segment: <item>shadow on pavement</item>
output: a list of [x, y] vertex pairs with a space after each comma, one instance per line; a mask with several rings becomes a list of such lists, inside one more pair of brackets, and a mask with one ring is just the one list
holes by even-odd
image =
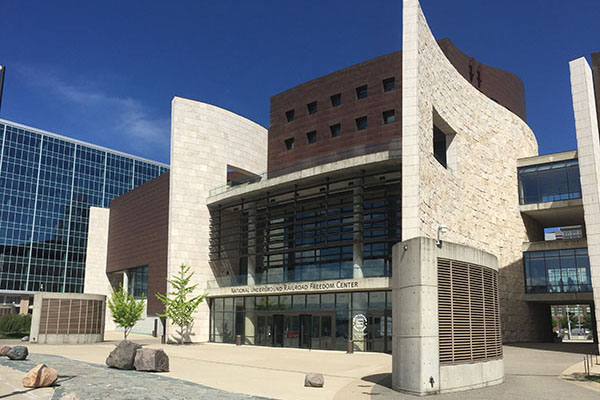
[[365, 376], [361, 378], [361, 379], [365, 381], [374, 383], [378, 385], [386, 387], [390, 389], [392, 389], [392, 374], [390, 373], [379, 373], [381, 374], [377, 374]]
[[553, 351], [560, 352], [576, 354], [597, 354], [598, 346], [593, 343], [505, 343], [504, 346], [510, 347], [534, 349], [537, 350]]
[[4, 395], [0, 395], [0, 399], [8, 398], [14, 396], [20, 395], [23, 394], [36, 390], [41, 389], [45, 389], [43, 388], [28, 388], [30, 389], [18, 390], [14, 391], [11, 393], [6, 394]]

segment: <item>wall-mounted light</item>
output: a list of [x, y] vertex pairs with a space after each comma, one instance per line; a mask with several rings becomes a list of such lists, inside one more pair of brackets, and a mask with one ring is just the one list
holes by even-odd
[[437, 229], [437, 233], [436, 244], [437, 246], [441, 246], [441, 234], [444, 234], [448, 232], [448, 228], [444, 225], [439, 225]]

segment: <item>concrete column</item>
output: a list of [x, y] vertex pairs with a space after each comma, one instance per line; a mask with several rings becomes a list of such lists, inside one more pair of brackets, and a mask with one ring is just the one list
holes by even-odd
[[359, 185], [353, 189], [353, 242], [354, 240], [353, 249], [353, 278], [358, 279], [363, 278], [364, 251], [363, 238], [363, 190], [364, 178], [359, 178]]
[[247, 285], [255, 285], [256, 261], [256, 255], [255, 257], [256, 249], [256, 204], [253, 202], [248, 204], [248, 242], [247, 271]]
[[30, 299], [29, 295], [22, 295], [20, 298], [20, 307], [19, 314], [24, 315], [28, 314], [29, 309]]
[[437, 268], [437, 247], [434, 239], [419, 237], [398, 244], [393, 247], [393, 268], [394, 272], [392, 277], [393, 317], [393, 389], [400, 391], [418, 395], [437, 393], [440, 387], [438, 309]]

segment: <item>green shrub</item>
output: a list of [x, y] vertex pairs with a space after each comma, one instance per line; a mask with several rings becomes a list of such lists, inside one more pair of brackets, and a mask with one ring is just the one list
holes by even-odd
[[29, 334], [30, 330], [31, 322], [31, 315], [9, 314], [0, 317], [0, 334], [9, 335], [21, 334], [25, 335]]

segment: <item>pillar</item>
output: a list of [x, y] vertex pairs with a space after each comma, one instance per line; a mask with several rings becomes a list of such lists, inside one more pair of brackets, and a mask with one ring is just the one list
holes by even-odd
[[256, 261], [256, 237], [257, 233], [256, 216], [256, 204], [253, 202], [248, 204], [248, 224], [247, 255], [247, 285], [255, 285]]

